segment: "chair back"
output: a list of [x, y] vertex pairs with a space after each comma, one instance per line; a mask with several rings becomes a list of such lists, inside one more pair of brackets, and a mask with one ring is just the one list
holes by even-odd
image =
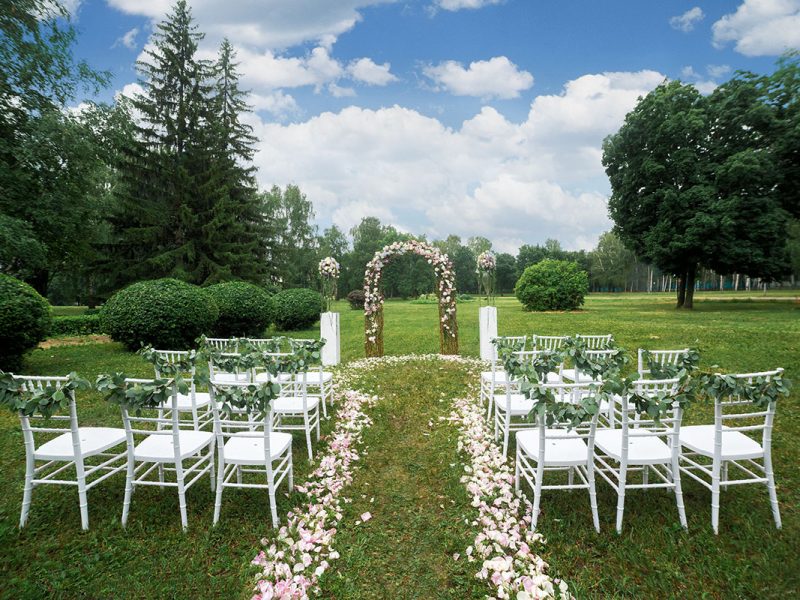
[[[178, 395], [177, 388], [173, 385], [169, 400], [158, 406], [142, 408], [138, 411], [131, 412], [125, 405], [121, 406], [122, 415], [129, 451], [135, 447], [135, 436], [147, 436], [156, 435], [172, 438], [175, 463], [181, 463], [180, 437], [180, 410], [178, 404]], [[125, 378], [126, 390], [145, 384], [154, 384], [155, 380], [136, 378]], [[164, 416], [165, 407], [169, 411], [168, 416]]]
[[[575, 427], [570, 427], [566, 424], [553, 424], [548, 426], [544, 415], [537, 415], [536, 424], [539, 430], [539, 455], [545, 457], [545, 440], [572, 439], [579, 438], [586, 441], [588, 448], [588, 459], [592, 460], [594, 450], [595, 436], [599, 415], [599, 411]], [[588, 383], [543, 383], [537, 385], [541, 390], [552, 393], [557, 401], [578, 404], [584, 398], [591, 396], [594, 392]]]
[[[160, 350], [155, 350], [158, 356], [170, 364], [174, 365], [190, 355], [190, 351]], [[195, 383], [196, 367], [194, 364], [189, 369], [183, 372], [184, 379], [190, 382], [190, 393], [192, 398], [195, 398], [196, 387]], [[159, 372], [158, 365], [154, 365], [156, 379], [169, 376]]]
[[263, 439], [264, 449], [264, 460], [268, 475], [272, 470], [270, 441], [271, 425], [271, 406], [265, 410], [251, 411], [232, 407], [228, 413], [220, 408], [221, 392], [244, 388], [254, 385], [246, 382], [239, 383], [235, 382], [225, 383], [211, 382], [209, 386], [214, 423], [214, 430], [217, 441], [217, 447], [222, 459], [219, 468], [223, 469], [225, 442], [233, 437], [240, 438], [251, 438]]
[[213, 348], [225, 352], [239, 352], [238, 346], [239, 342], [237, 338], [205, 338], [206, 343]]
[[[672, 350], [653, 350], [649, 351], [652, 358], [657, 364], [664, 365], [675, 365], [681, 357], [685, 356], [689, 353], [689, 348]], [[645, 349], [639, 348], [637, 360], [638, 366], [638, 372], [641, 377], [649, 376], [651, 372], [644, 360], [644, 355]]]
[[[511, 345], [515, 351], [524, 351], [527, 341], [527, 336], [499, 336], [494, 338], [499, 343]], [[491, 362], [493, 372], [497, 367], [497, 363], [499, 359], [497, 344], [492, 344], [492, 357]]]
[[261, 351], [272, 352], [280, 351], [281, 347], [281, 340], [278, 338], [247, 338], [247, 343]]
[[[546, 350], [521, 350], [514, 353], [524, 365], [529, 365], [533, 363], [541, 356], [552, 351]], [[557, 375], [559, 380], [561, 380], [563, 369], [563, 362], [558, 367]], [[535, 381], [530, 383], [536, 383]]]
[[613, 334], [597, 335], [589, 335], [577, 334], [575, 337], [585, 343], [587, 348], [591, 350], [600, 350], [607, 349], [613, 341]]
[[[32, 459], [37, 447], [35, 438], [40, 434], [51, 434], [48, 438], [67, 433], [71, 433], [74, 457], [81, 457], [81, 447], [74, 390], [68, 388], [65, 392], [69, 400], [69, 415], [52, 415], [49, 420], [39, 415], [26, 416], [21, 411], [19, 414], [26, 454]], [[14, 380], [20, 383], [26, 391], [31, 392], [48, 388], [61, 389], [65, 383], [70, 380], [66, 377], [38, 376], [29, 376], [13, 375]], [[38, 423], [46, 423], [46, 425], [38, 425]]]
[[[209, 377], [210, 381], [218, 380], [222, 381], [249, 382], [252, 376], [252, 371], [248, 370], [243, 372], [237, 367], [234, 372], [230, 372], [220, 369], [213, 356], [208, 361]], [[235, 352], [224, 352], [220, 354], [220, 359], [238, 358], [242, 355]]]
[[[627, 465], [627, 459], [631, 437], [654, 437], [665, 438], [671, 450], [673, 462], [677, 460], [680, 450], [679, 436], [683, 413], [682, 408], [675, 402], [671, 410], [657, 421], [646, 414], [635, 413], [635, 407], [630, 403], [627, 395], [622, 395], [619, 409], [613, 408], [622, 429], [622, 459]], [[635, 390], [638, 395], [648, 397], [656, 397], [662, 394], [671, 394], [677, 391], [679, 380], [678, 378], [655, 380], [638, 380], [635, 384]]]
[[[776, 401], [770, 402], [766, 409], [760, 409], [753, 405], [751, 401], [735, 395], [724, 398], [715, 398], [715, 452], [721, 452], [723, 427], [727, 431], [739, 431], [748, 434], [761, 432], [761, 446], [768, 452], [771, 445], [771, 436], [776, 409]], [[769, 381], [775, 376], [783, 373], [782, 367], [770, 371], [734, 374], [728, 376], [751, 383], [758, 381]]]
[[[589, 350], [586, 350], [584, 354], [589, 358], [598, 358], [614, 354], [615, 350], [609, 349], [593, 349]], [[591, 383], [592, 379], [589, 375], [581, 371], [575, 367], [575, 383]]]
[[532, 335], [531, 338], [533, 350], [542, 351], [557, 351], [562, 348], [568, 336], [552, 336]]

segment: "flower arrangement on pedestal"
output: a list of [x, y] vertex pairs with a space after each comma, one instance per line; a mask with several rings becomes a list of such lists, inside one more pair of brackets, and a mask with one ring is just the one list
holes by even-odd
[[496, 256], [490, 251], [485, 251], [478, 256], [476, 272], [478, 277], [479, 290], [482, 296], [484, 295], [488, 304], [493, 305], [495, 296], [496, 272]]
[[332, 257], [326, 257], [320, 261], [318, 268], [322, 286], [322, 293], [325, 303], [325, 311], [330, 313], [331, 304], [336, 298], [338, 283], [338, 279], [340, 275], [340, 264]]
[[367, 356], [383, 356], [383, 308], [384, 298], [379, 286], [383, 268], [388, 264], [392, 257], [409, 253], [417, 254], [425, 259], [433, 267], [437, 282], [437, 296], [439, 300], [440, 332], [440, 345], [442, 354], [458, 354], [457, 333], [455, 271], [448, 256], [429, 244], [415, 240], [407, 240], [390, 244], [377, 252], [366, 266], [364, 290], [365, 296], [365, 328]]

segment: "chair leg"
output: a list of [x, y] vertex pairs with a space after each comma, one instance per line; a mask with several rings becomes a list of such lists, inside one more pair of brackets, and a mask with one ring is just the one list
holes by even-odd
[[771, 459], [771, 455], [767, 453], [764, 458], [764, 462], [767, 480], [767, 484], [770, 502], [774, 520], [777, 529], [781, 529], [782, 527], [779, 505], [778, 502], [775, 482]]
[[210, 488], [213, 493], [216, 487], [215, 464], [215, 460], [214, 456], [215, 452], [215, 444], [213, 441], [209, 448], [209, 453], [208, 457], [209, 461], [209, 472]]
[[544, 470], [542, 462], [537, 461], [534, 485], [534, 499], [532, 511], [532, 525], [535, 529], [538, 521], [543, 475]]
[[311, 435], [311, 429], [308, 417], [308, 413], [304, 413], [304, 422], [305, 426], [304, 428], [306, 436], [307, 447], [308, 457], [309, 461], [313, 460], [312, 442]]
[[[574, 468], [570, 467], [568, 470], [568, 485], [570, 486], [574, 485]], [[572, 492], [572, 489], [570, 489], [569, 492]]]
[[672, 475], [674, 486], [674, 490], [680, 523], [684, 530], [688, 530], [688, 526], [682, 492], [682, 487], [678, 457], [676, 456], [672, 466]]
[[89, 528], [88, 502], [85, 478], [85, 476], [78, 478], [78, 487], [79, 503], [81, 519], [81, 525], [83, 530], [88, 530]]
[[242, 471], [241, 466], [237, 466], [236, 469], [236, 476], [237, 484], [240, 485], [242, 484]]
[[723, 462], [721, 466], [720, 478], [721, 480], [721, 489], [725, 492], [728, 488], [727, 482], [728, 480], [728, 462]]
[[712, 466], [712, 477], [711, 514], [712, 528], [715, 534], [718, 534], [719, 524], [720, 494], [720, 465], [716, 460]]
[[521, 488], [521, 484], [520, 480], [521, 476], [520, 469], [520, 449], [518, 445], [516, 450], [515, 471], [515, 491], [519, 492]]
[[617, 490], [618, 496], [616, 520], [616, 532], [621, 535], [625, 501], [625, 495], [627, 472], [626, 468], [620, 468], [619, 475], [618, 489]]
[[294, 488], [293, 464], [291, 445], [288, 449], [288, 491], [291, 492]]
[[223, 486], [225, 468], [224, 459], [220, 450], [219, 457], [219, 462], [217, 472], [217, 478], [214, 510], [213, 525], [217, 524], [219, 520], [221, 509], [221, 503], [224, 484]]
[[19, 527], [22, 528], [26, 525], [32, 498], [33, 482], [35, 467], [35, 462], [31, 459], [26, 461], [26, 471], [22, 506]]
[[587, 478], [589, 485], [590, 504], [592, 513], [593, 522], [595, 529], [598, 533], [600, 532], [599, 519], [597, 500], [594, 469], [593, 461], [590, 461], [587, 467]]
[[176, 464], [176, 474], [181, 520], [182, 528], [185, 532], [188, 527], [188, 521], [183, 473], [182, 464]]
[[321, 384], [319, 389], [320, 393], [320, 401], [322, 405], [322, 410], [323, 416], [327, 419], [328, 414], [327, 416], [326, 400], [325, 395], [324, 384]]
[[134, 486], [133, 481], [135, 474], [135, 462], [131, 453], [129, 451], [127, 463], [126, 481], [121, 522], [123, 527], [125, 527], [127, 523], [132, 495]]

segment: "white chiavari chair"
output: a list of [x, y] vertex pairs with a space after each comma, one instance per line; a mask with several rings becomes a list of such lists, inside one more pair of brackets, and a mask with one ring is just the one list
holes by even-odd
[[[776, 402], [771, 402], [765, 410], [759, 410], [750, 401], [735, 397], [715, 400], [713, 425], [684, 426], [680, 431], [681, 457], [681, 472], [693, 478], [711, 491], [712, 525], [715, 535], [719, 528], [720, 490], [725, 490], [732, 485], [761, 484], [766, 485], [776, 528], [782, 528], [771, 456], [771, 442], [776, 406]], [[745, 379], [749, 383], [760, 380], [768, 380], [784, 371], [780, 368], [770, 371], [730, 375], [738, 379]], [[730, 478], [732, 466], [737, 477]], [[760, 441], [751, 436], [760, 435]]]
[[[211, 424], [213, 416], [210, 410], [210, 394], [206, 392], [198, 392], [196, 388], [196, 368], [193, 364], [188, 371], [182, 374], [189, 385], [189, 392], [185, 394], [178, 392], [178, 406], [180, 413], [191, 413], [191, 419], [180, 419], [181, 426], [191, 425], [195, 429], [199, 430]], [[190, 351], [155, 350], [158, 356], [169, 363], [174, 365], [189, 357]], [[169, 409], [166, 405], [159, 417], [170, 417]], [[156, 379], [168, 376], [160, 372], [156, 364], [155, 369]]]
[[[627, 396], [623, 396], [616, 416], [622, 427], [614, 429], [598, 429], [595, 438], [595, 471], [616, 490], [618, 497], [616, 523], [616, 532], [621, 533], [627, 489], [669, 489], [674, 491], [681, 526], [686, 530], [687, 524], [683, 500], [679, 467], [680, 444], [679, 439], [683, 410], [676, 404], [669, 413], [658, 421], [653, 420], [644, 415], [631, 416], [633, 411]], [[673, 393], [677, 389], [678, 379], [641, 380], [636, 383], [636, 392], [642, 396], [654, 396]], [[631, 474], [641, 474], [641, 483], [630, 482]], [[655, 476], [655, 481], [650, 481], [651, 471]]]
[[[119, 428], [79, 426], [74, 390], [66, 389], [69, 400], [69, 415], [53, 415], [47, 420], [42, 417], [19, 414], [26, 454], [26, 470], [21, 513], [19, 527], [24, 527], [27, 521], [34, 487], [41, 485], [65, 485], [77, 487], [82, 530], [89, 529], [88, 491], [109, 477], [125, 469], [125, 451], [116, 453], [107, 451], [125, 442], [125, 430]], [[13, 376], [21, 385], [31, 393], [37, 389], [60, 388], [68, 381], [68, 377]], [[73, 466], [75, 471], [74, 479], [68, 477]], [[51, 437], [46, 442], [40, 439], [45, 436]]]
[[[535, 428], [516, 432], [516, 470], [515, 485], [518, 492], [523, 478], [534, 492], [532, 524], [537, 526], [542, 490], [565, 490], [584, 489], [588, 490], [594, 527], [599, 532], [599, 524], [594, 471], [594, 441], [598, 420], [598, 413], [573, 429], [565, 426], [547, 427], [543, 415], [538, 415]], [[578, 403], [591, 392], [587, 383], [556, 383], [539, 385], [542, 390], [553, 395], [560, 402]], [[567, 472], [567, 484], [544, 484], [545, 472]], [[574, 482], [577, 473], [579, 482]]]
[[[280, 397], [272, 402], [272, 431], [303, 431], [305, 435], [309, 460], [313, 460], [312, 439], [312, 431], [316, 431], [316, 440], [320, 438], [320, 408], [321, 400], [319, 396], [308, 395], [307, 372], [298, 373], [279, 373], [276, 380], [281, 386]], [[280, 361], [282, 357], [291, 357], [293, 353], [265, 353], [265, 357], [272, 357]]]
[[[492, 356], [490, 370], [481, 372], [480, 381], [480, 394], [481, 402], [485, 402], [487, 406], [487, 419], [491, 418], [493, 407], [492, 398], [497, 390], [506, 386], [514, 382], [510, 382], [503, 366], [499, 360], [497, 347], [494, 343], [492, 346]], [[496, 338], [497, 341], [503, 343], [511, 345], [516, 351], [524, 351], [527, 340], [527, 336], [504, 336]]]
[[[188, 526], [185, 492], [204, 475], [209, 474], [212, 492], [215, 486], [214, 467], [214, 448], [216, 439], [214, 432], [181, 428], [177, 389], [173, 388], [170, 405], [169, 418], [157, 416], [163, 413], [162, 407], [131, 412], [123, 404], [122, 412], [127, 444], [127, 469], [122, 518], [123, 527], [127, 524], [132, 494], [137, 486], [176, 487], [178, 492], [181, 521], [184, 531]], [[125, 379], [126, 386], [133, 387], [154, 381], [145, 379]], [[175, 481], [164, 481], [164, 471], [175, 474]], [[158, 479], [153, 479], [153, 472], [158, 473]]]
[[221, 391], [252, 385], [247, 383], [211, 383], [209, 389], [215, 401], [212, 406], [218, 455], [216, 492], [213, 524], [217, 523], [220, 517], [222, 496], [225, 487], [267, 489], [273, 528], [279, 523], [276, 504], [276, 488], [287, 478], [289, 492], [293, 489], [292, 438], [288, 433], [272, 431], [270, 409], [254, 413], [234, 408], [230, 413], [221, 413], [221, 404], [217, 400]]

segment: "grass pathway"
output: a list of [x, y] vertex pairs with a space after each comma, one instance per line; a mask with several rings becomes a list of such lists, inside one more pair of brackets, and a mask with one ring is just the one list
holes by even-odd
[[[364, 434], [368, 452], [348, 493], [352, 501], [347, 507], [335, 544], [341, 555], [321, 581], [324, 598], [483, 598], [483, 584], [474, 578], [475, 566], [452, 558], [471, 544], [470, 529], [463, 519], [475, 514], [460, 479], [461, 473], [456, 449], [457, 431], [447, 422], [438, 419], [449, 415], [452, 399], [464, 393], [466, 375], [462, 366], [438, 361], [416, 361], [397, 366], [377, 368], [365, 374], [359, 387], [382, 398], [373, 411], [374, 425]], [[362, 523], [359, 516], [367, 511], [373, 517]]]

